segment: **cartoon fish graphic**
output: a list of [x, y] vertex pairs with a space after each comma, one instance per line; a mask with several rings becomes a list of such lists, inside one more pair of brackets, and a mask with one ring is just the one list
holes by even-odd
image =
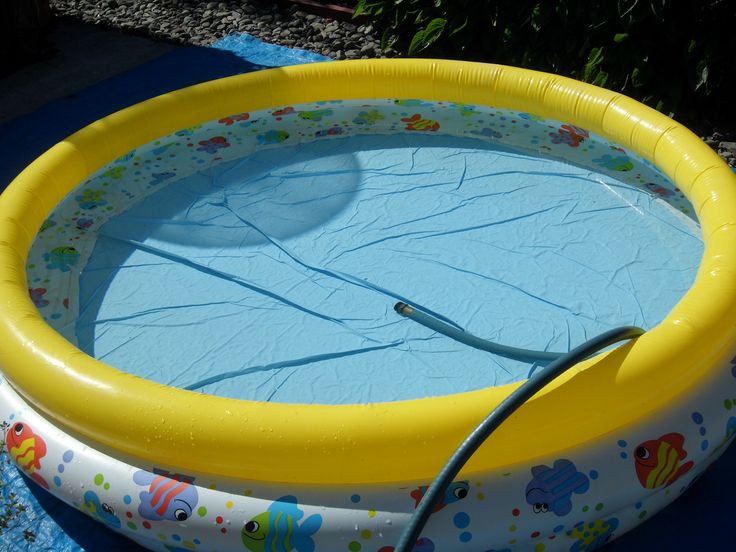
[[196, 151], [204, 151], [210, 154], [215, 154], [219, 149], [226, 148], [230, 147], [232, 145], [222, 136], [215, 136], [207, 140], [199, 141], [199, 146]]
[[46, 455], [47, 451], [45, 441], [38, 435], [33, 432], [30, 426], [22, 422], [16, 422], [9, 429], [6, 436], [6, 445], [11, 458], [30, 478], [45, 489], [49, 489], [49, 485], [38, 472], [41, 468], [41, 464], [40, 460]]
[[106, 205], [108, 202], [102, 197], [106, 194], [105, 190], [99, 189], [84, 189], [81, 195], [75, 196], [75, 200], [78, 202], [81, 209], [90, 210]]
[[176, 173], [172, 171], [167, 171], [160, 173], [151, 173], [152, 179], [150, 182], [151, 185], [157, 185], [164, 181], [176, 176]]
[[557, 132], [558, 133], [549, 133], [551, 140], [554, 144], [559, 144], [564, 143], [573, 148], [579, 147], [580, 143], [589, 137], [589, 133], [585, 130], [576, 126], [563, 124]]
[[263, 145], [277, 144], [283, 142], [289, 138], [289, 133], [285, 131], [269, 130], [263, 134], [257, 135], [256, 139], [257, 139], [258, 144]]
[[367, 125], [371, 125], [380, 120], [385, 118], [379, 111], [375, 110], [369, 111], [362, 111], [352, 120], [354, 124]]
[[76, 220], [76, 228], [80, 230], [84, 230], [88, 229], [94, 224], [94, 220], [90, 218], [82, 217], [81, 217]]
[[452, 103], [451, 106], [459, 111], [460, 115], [464, 117], [468, 117], [472, 115], [479, 115], [475, 110], [475, 106], [467, 104], [459, 103]]
[[546, 119], [538, 115], [530, 113], [524, 112], [522, 112], [518, 114], [520, 118], [522, 118], [526, 120], [537, 122], [542, 122], [546, 121]]
[[39, 230], [39, 232], [44, 232], [44, 231], [57, 225], [57, 224], [54, 220], [50, 219], [46, 219], [42, 224]]
[[37, 309], [45, 307], [49, 305], [49, 301], [43, 297], [47, 292], [47, 288], [28, 288], [29, 294], [30, 297]]
[[526, 487], [526, 502], [532, 506], [535, 513], [546, 513], [551, 511], [558, 516], [564, 516], [572, 510], [572, 494], [584, 494], [588, 489], [590, 484], [587, 476], [577, 470], [575, 466], [569, 459], [559, 459], [554, 462], [552, 467], [541, 465], [534, 466], [531, 470], [533, 478]]
[[139, 485], [147, 486], [149, 490], [140, 492], [141, 503], [137, 511], [143, 518], [153, 520], [166, 520], [182, 522], [191, 517], [192, 513], [198, 502], [198, 495], [197, 488], [193, 485], [194, 477], [177, 474], [171, 474], [162, 470], [154, 470], [154, 473], [142, 470], [135, 473], [133, 477], [134, 482]]
[[423, 118], [420, 114], [415, 114], [410, 117], [400, 119], [402, 122], [406, 123], [406, 130], [415, 131], [438, 131], [441, 125], [435, 120]]
[[230, 126], [236, 122], [245, 121], [250, 118], [250, 114], [246, 112], [247, 113], [242, 113], [233, 115], [219, 119], [218, 122], [227, 126]]
[[653, 193], [656, 194], [662, 198], [667, 198], [675, 194], [669, 189], [652, 182], [648, 182], [644, 184], [646, 188]]
[[344, 133], [344, 129], [341, 127], [331, 127], [331, 128], [320, 130], [315, 133], [315, 137], [319, 137], [334, 136], [341, 135]]
[[121, 165], [119, 166], [112, 167], [103, 173], [102, 172], [102, 176], [103, 176], [117, 180], [123, 178], [123, 173], [127, 170], [126, 166]]
[[136, 150], [135, 149], [115, 159], [113, 162], [117, 164], [126, 162], [131, 160], [134, 158]]
[[305, 120], [316, 121], [321, 121], [325, 117], [329, 116], [333, 114], [333, 110], [329, 109], [320, 109], [318, 110], [306, 111], [302, 111], [298, 113], [298, 117]]
[[570, 549], [571, 552], [589, 552], [601, 547], [612, 539], [614, 531], [618, 528], [619, 522], [617, 518], [611, 518], [607, 520], [598, 519], [594, 522], [585, 524], [584, 522], [577, 523], [567, 534], [570, 538], [577, 539]]
[[637, 446], [634, 453], [635, 468], [638, 479], [644, 488], [653, 489], [670, 485], [687, 472], [693, 467], [694, 461], [689, 461], [683, 464], [682, 461], [688, 456], [684, 446], [684, 436], [679, 433], [668, 433], [657, 439], [646, 441]]
[[592, 161], [607, 169], [615, 171], [626, 172], [633, 169], [633, 164], [628, 156], [616, 156], [614, 157], [608, 154], [606, 154]]
[[297, 114], [296, 110], [292, 107], [288, 106], [281, 109], [276, 110], [272, 112], [272, 116], [277, 118], [286, 116], [295, 115]]
[[68, 246], [58, 246], [43, 255], [44, 260], [47, 261], [46, 269], [58, 269], [64, 272], [68, 272], [72, 266], [76, 265], [80, 256], [79, 252], [74, 247]]
[[422, 100], [416, 99], [397, 99], [393, 101], [395, 105], [407, 107], [427, 107], [431, 105], [431, 104]]
[[491, 138], [498, 139], [502, 138], [502, 134], [495, 130], [488, 127], [485, 127], [480, 130], [473, 130], [469, 133], [476, 135]]
[[[470, 486], [468, 481], [457, 481], [450, 484], [447, 488], [441, 500], [434, 506], [433, 514], [441, 510], [450, 504], [454, 503], [467, 497], [469, 493]], [[410, 495], [415, 501], [415, 508], [417, 507], [429, 488], [428, 486], [420, 486], [411, 491]]]
[[[187, 136], [192, 136], [196, 131], [203, 126], [200, 124], [185, 128], [175, 132], [176, 136], [186, 137]], [[171, 147], [177, 144], [177, 142], [172, 142], [165, 144], [160, 148], [155, 149], [157, 150], [152, 150], [153, 153], [157, 155], [164, 152], [167, 148]]]
[[322, 516], [318, 514], [311, 515], [299, 525], [299, 520], [304, 516], [304, 512], [298, 508], [296, 496], [282, 496], [270, 506], [267, 511], [257, 515], [244, 524], [241, 534], [242, 541], [246, 548], [252, 552], [289, 552], [293, 550], [297, 552], [314, 552], [315, 544], [312, 537], [320, 528], [322, 524]]
[[101, 502], [97, 494], [90, 490], [85, 492], [83, 499], [82, 511], [87, 513], [95, 519], [115, 528], [120, 528], [121, 525], [120, 520], [115, 514], [114, 509], [106, 503]]

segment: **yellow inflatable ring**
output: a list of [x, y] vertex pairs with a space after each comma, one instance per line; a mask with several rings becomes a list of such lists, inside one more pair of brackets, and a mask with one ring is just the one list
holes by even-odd
[[[14, 390], [51, 422], [83, 440], [134, 459], [215, 476], [307, 484], [354, 484], [432, 479], [460, 441], [516, 384], [457, 395], [392, 403], [339, 406], [270, 404], [218, 398], [156, 384], [121, 372], [83, 354], [45, 324], [29, 298], [24, 266], [33, 238], [50, 211], [74, 187], [95, 170], [138, 145], [181, 128], [247, 110], [319, 100], [411, 97], [511, 108], [563, 120], [592, 131], [635, 152], [659, 167], [689, 198], [701, 223], [705, 250], [695, 284], [662, 323], [635, 342], [585, 362], [530, 401], [501, 428], [467, 465], [467, 473], [492, 471], [578, 447], [646, 417], [665, 412], [722, 368], [736, 341], [736, 177], [704, 143], [676, 122], [622, 95], [562, 77], [502, 66], [436, 60], [374, 60], [326, 63], [268, 70], [209, 82], [151, 99], [97, 121], [50, 149], [24, 171], [0, 198], [0, 366]], [[298, 470], [294, 470], [294, 455], [299, 456]]]

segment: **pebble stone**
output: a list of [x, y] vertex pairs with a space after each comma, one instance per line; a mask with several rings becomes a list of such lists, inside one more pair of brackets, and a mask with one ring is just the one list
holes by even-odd
[[335, 59], [354, 59], [395, 56], [395, 52], [381, 52], [379, 38], [371, 26], [336, 21], [299, 10], [297, 6], [256, 0], [233, 0], [217, 2], [193, 2], [187, 0], [49, 0], [56, 14], [87, 22], [119, 29], [161, 40], [187, 45], [206, 46], [231, 33], [246, 32], [266, 42], [301, 49], [307, 49]]
[[[206, 46], [229, 34], [240, 32], [246, 32], [266, 42], [316, 52], [334, 59], [360, 59], [397, 56], [396, 51], [382, 51], [378, 34], [370, 24], [360, 25], [349, 22], [340, 22], [302, 11], [293, 5], [263, 0], [231, 0], [216, 2], [208, 2], [184, 0], [50, 0], [51, 7], [59, 15], [179, 44]], [[736, 133], [724, 134], [714, 132], [700, 137], [731, 166], [736, 167]]]

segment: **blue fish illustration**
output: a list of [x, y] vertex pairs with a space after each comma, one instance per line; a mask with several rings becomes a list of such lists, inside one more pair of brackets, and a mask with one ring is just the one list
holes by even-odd
[[502, 134], [499, 132], [488, 127], [484, 127], [481, 131], [476, 130], [470, 131], [472, 134], [480, 136], [498, 139], [502, 138]]
[[586, 524], [582, 522], [577, 523], [567, 534], [570, 538], [577, 539], [570, 549], [571, 552], [588, 552], [600, 548], [612, 539], [614, 531], [618, 528], [619, 522], [617, 518], [611, 518], [607, 520], [598, 519], [594, 522]]
[[58, 246], [48, 252], [43, 254], [43, 258], [47, 263], [46, 268], [51, 269], [58, 269], [64, 272], [68, 272], [72, 266], [76, 265], [80, 257], [79, 252], [74, 247], [68, 246]]
[[333, 114], [333, 110], [329, 109], [320, 109], [318, 110], [306, 111], [302, 111], [298, 113], [298, 117], [305, 120], [317, 121], [321, 121], [323, 117], [327, 117]]
[[195, 478], [177, 474], [171, 474], [158, 470], [153, 473], [141, 470], [134, 474], [133, 479], [136, 484], [148, 486], [148, 490], [140, 492], [141, 503], [138, 509], [139, 514], [145, 519], [158, 520], [184, 521], [189, 518], [198, 502], [198, 493], [196, 487], [191, 484]]
[[433, 105], [422, 100], [416, 99], [398, 99], [394, 100], [394, 104], [399, 106], [410, 107], [425, 107]]
[[475, 110], [475, 106], [467, 104], [459, 103], [451, 103], [452, 107], [458, 110], [463, 117], [468, 117], [472, 115], [479, 115]]
[[263, 134], [257, 135], [256, 139], [257, 139], [258, 144], [263, 145], [276, 144], [284, 141], [289, 138], [289, 133], [285, 131], [269, 130]]
[[344, 129], [338, 126], [337, 127], [333, 127], [326, 129], [320, 130], [315, 133], [315, 137], [319, 137], [334, 136], [341, 135], [344, 133]]
[[91, 210], [109, 203], [102, 197], [106, 195], [106, 191], [102, 189], [84, 189], [81, 195], [75, 196], [75, 200], [79, 203], [81, 209]]
[[618, 156], [614, 157], [606, 153], [599, 158], [592, 160], [597, 164], [609, 170], [625, 172], [633, 169], [633, 164], [628, 156]]
[[[470, 486], [468, 481], [457, 481], [450, 484], [447, 488], [441, 500], [436, 505], [434, 508], [433, 513], [438, 512], [448, 505], [463, 499], [467, 497], [469, 492]], [[411, 491], [410, 495], [416, 502], [415, 507], [417, 507], [428, 490], [428, 486], [420, 486]]]
[[568, 514], [572, 509], [571, 494], [584, 494], [588, 489], [590, 484], [587, 476], [577, 470], [575, 466], [571, 461], [564, 459], [559, 459], [554, 462], [553, 467], [542, 465], [534, 466], [531, 470], [533, 478], [527, 486], [526, 491], [526, 499], [528, 504], [532, 505], [534, 513], [546, 513], [550, 511], [559, 517]]
[[131, 150], [131, 151], [119, 157], [114, 160], [115, 163], [123, 163], [131, 160], [134, 158], [136, 150]]
[[51, 219], [48, 219], [44, 221], [39, 230], [39, 232], [44, 232], [44, 231], [57, 225], [55, 221]]
[[97, 494], [90, 490], [85, 492], [83, 499], [82, 511], [87, 513], [97, 520], [105, 523], [115, 528], [120, 528], [121, 524], [120, 519], [116, 516], [112, 507], [105, 503], [101, 502]]
[[268, 511], [257, 515], [247, 522], [242, 529], [241, 536], [244, 545], [252, 552], [289, 552], [293, 550], [297, 552], [314, 552], [315, 544], [312, 537], [320, 528], [322, 524], [322, 516], [318, 514], [311, 515], [299, 525], [299, 520], [304, 516], [304, 512], [298, 508], [296, 497], [290, 495], [281, 497], [269, 507]]
[[353, 119], [353, 123], [358, 124], [371, 125], [380, 120], [385, 118], [379, 111], [375, 110], [369, 111], [362, 111]]
[[94, 220], [90, 218], [82, 217], [81, 217], [76, 220], [76, 225], [77, 229], [81, 230], [85, 230], [89, 228], [94, 224]]
[[43, 297], [47, 292], [47, 288], [28, 288], [29, 293], [30, 297], [34, 304], [37, 308], [41, 308], [45, 307], [49, 305], [49, 301]]
[[[200, 125], [195, 125], [191, 127], [185, 128], [175, 132], [175, 135], [183, 137], [188, 136], [192, 136], [196, 130], [202, 127], [201, 123]], [[168, 147], [175, 144], [175, 141], [166, 145]]]
[[176, 173], [171, 171], [167, 171], [160, 173], [152, 173], [152, 179], [150, 182], [151, 185], [157, 185], [162, 182], [176, 176]]

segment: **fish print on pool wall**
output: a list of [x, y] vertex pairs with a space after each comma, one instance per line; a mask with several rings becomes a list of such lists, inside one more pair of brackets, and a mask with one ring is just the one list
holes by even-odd
[[179, 474], [172, 474], [159, 470], [154, 470], [155, 474], [145, 471], [139, 471], [134, 474], [133, 479], [136, 484], [148, 486], [148, 490], [140, 493], [141, 504], [138, 509], [139, 513], [143, 518], [151, 520], [159, 520], [184, 521], [189, 518], [198, 502], [198, 493], [196, 487], [192, 485], [195, 478]]
[[[433, 513], [440, 511], [448, 505], [468, 497], [470, 486], [468, 481], [456, 481], [448, 486], [442, 498], [435, 506], [433, 510]], [[429, 486], [420, 486], [411, 491], [410, 495], [415, 501], [415, 509], [428, 490]]]
[[694, 465], [694, 461], [682, 462], [688, 455], [684, 447], [684, 436], [679, 433], [668, 433], [656, 439], [643, 442], [635, 449], [634, 457], [636, 474], [643, 488], [652, 489], [670, 485], [691, 469]]
[[551, 467], [540, 465], [535, 466], [530, 470], [533, 478], [526, 487], [526, 502], [532, 506], [534, 513], [544, 513], [551, 512], [558, 516], [564, 516], [572, 510], [572, 494], [584, 494], [589, 488], [589, 480], [586, 475], [578, 471], [573, 463], [566, 459], [557, 459]]
[[407, 124], [405, 130], [414, 131], [431, 131], [433, 132], [439, 130], [440, 124], [435, 120], [424, 118], [418, 113], [408, 117], [402, 118], [401, 121]]
[[48, 252], [43, 254], [43, 259], [47, 262], [46, 267], [48, 269], [57, 269], [63, 272], [69, 272], [72, 266], [75, 266], [79, 260], [80, 254], [74, 247], [68, 246], [58, 246]]
[[82, 511], [87, 513], [97, 520], [105, 523], [115, 528], [120, 528], [121, 524], [120, 519], [116, 516], [113, 508], [106, 503], [102, 502], [94, 491], [89, 490], [84, 493], [83, 500]]
[[9, 429], [6, 436], [6, 445], [11, 458], [30, 478], [45, 489], [49, 489], [49, 485], [38, 472], [41, 468], [40, 460], [47, 454], [46, 442], [38, 435], [33, 432], [30, 426], [22, 422], [16, 422]]
[[296, 496], [283, 496], [270, 505], [268, 511], [257, 515], [245, 523], [241, 533], [242, 541], [246, 548], [252, 552], [289, 552], [293, 550], [297, 552], [314, 552], [315, 544], [312, 537], [320, 528], [322, 524], [322, 516], [318, 514], [311, 515], [299, 525], [299, 520], [304, 516], [304, 512], [298, 508]]

